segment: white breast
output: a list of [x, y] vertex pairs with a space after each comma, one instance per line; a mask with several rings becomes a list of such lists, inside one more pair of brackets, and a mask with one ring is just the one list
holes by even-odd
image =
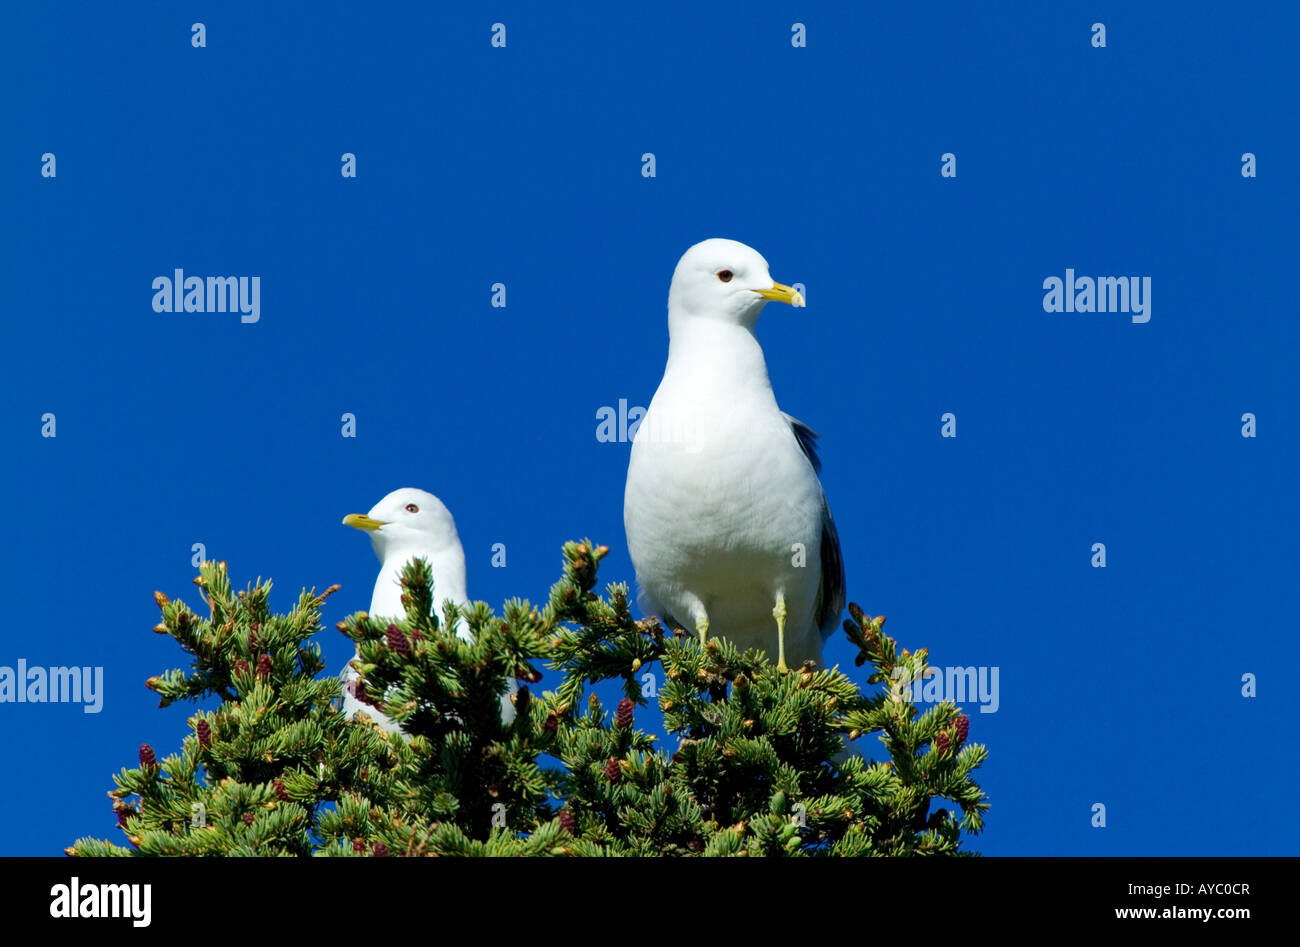
[[662, 383], [644, 417], [632, 449], [625, 495], [625, 523], [629, 551], [650, 607], [691, 628], [690, 602], [698, 598], [708, 612], [711, 634], [725, 635], [743, 647], [761, 647], [775, 657], [776, 627], [771, 612], [777, 591], [784, 593], [789, 613], [787, 647], [790, 656], [820, 656], [820, 637], [812, 616], [820, 579], [821, 488], [816, 475], [774, 399], [756, 340], [741, 327], [705, 327], [714, 337], [695, 341], [685, 356], [674, 352]]

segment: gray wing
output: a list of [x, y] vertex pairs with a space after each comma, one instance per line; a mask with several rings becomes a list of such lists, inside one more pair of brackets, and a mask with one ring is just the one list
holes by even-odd
[[[816, 608], [818, 625], [824, 641], [838, 628], [845, 601], [845, 574], [840, 544], [837, 531], [823, 489], [822, 494], [822, 524], [820, 554], [822, 577]], [[782, 412], [802, 450], [816, 473], [820, 474], [821, 462], [816, 449], [816, 441], [819, 435], [805, 424], [786, 413]]]
[[845, 574], [840, 544], [836, 528], [823, 491], [821, 553], [822, 581], [817, 611], [818, 624], [824, 641], [839, 627], [841, 615], [845, 605]]
[[810, 462], [815, 472], [820, 473], [821, 469], [821, 462], [817, 453], [816, 444], [819, 435], [804, 423], [784, 412], [781, 412], [783, 417], [787, 420], [803, 452]]

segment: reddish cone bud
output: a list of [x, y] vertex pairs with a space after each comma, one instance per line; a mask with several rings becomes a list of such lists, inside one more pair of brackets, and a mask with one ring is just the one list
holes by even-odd
[[966, 740], [968, 735], [970, 720], [967, 715], [963, 714], [957, 717], [955, 722], [956, 736], [956, 745], [961, 746]]
[[248, 664], [243, 658], [236, 660], [235, 666], [236, 672], [242, 674], [247, 672], [249, 668]]
[[558, 717], [554, 714], [549, 714], [544, 724], [544, 728], [548, 733], [553, 734], [557, 733], [559, 722]]
[[607, 763], [605, 769], [605, 776], [611, 782], [618, 782], [621, 776], [621, 769], [619, 765], [619, 761], [615, 758], [611, 757]]
[[359, 701], [368, 705], [375, 706], [370, 696], [365, 683], [365, 681], [359, 679], [351, 682], [353, 696]]
[[211, 746], [212, 740], [212, 736], [210, 724], [205, 720], [200, 720], [196, 726], [196, 733], [201, 747], [206, 748]]
[[381, 842], [375, 842], [373, 848], [373, 855], [376, 857], [387, 857], [389, 853], [385, 843]]
[[363, 839], [358, 838], [353, 840], [352, 845], [354, 853], [360, 854], [365, 852], [366, 846]]
[[249, 632], [248, 641], [248, 649], [250, 653], [256, 653], [259, 649], [259, 643], [256, 626]]
[[936, 751], [940, 753], [945, 753], [949, 750], [951, 742], [948, 732], [945, 730], [939, 732], [934, 739], [933, 744]]
[[266, 653], [262, 653], [258, 659], [258, 676], [264, 678], [270, 677], [272, 671], [272, 664], [270, 656]]
[[146, 743], [140, 745], [139, 752], [139, 760], [142, 767], [152, 767], [156, 765], [156, 757], [154, 751], [150, 745]]
[[249, 812], [243, 815], [243, 820], [246, 825], [252, 825], [254, 821], [255, 817], [253, 813]]
[[290, 798], [283, 781], [278, 779], [274, 781], [274, 791], [277, 798], [284, 802], [289, 802]]
[[633, 726], [634, 719], [634, 714], [635, 706], [632, 700], [626, 698], [622, 698], [617, 706], [616, 717], [616, 726], [621, 729], [627, 729]]
[[576, 835], [576, 821], [573, 811], [566, 808], [560, 812], [559, 819], [561, 827], [571, 835]]
[[410, 642], [406, 637], [394, 624], [390, 624], [387, 629], [386, 638], [388, 647], [404, 657], [410, 654]]

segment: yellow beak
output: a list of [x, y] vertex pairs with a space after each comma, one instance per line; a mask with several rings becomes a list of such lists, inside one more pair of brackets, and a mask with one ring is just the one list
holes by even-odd
[[378, 530], [387, 523], [373, 519], [366, 515], [362, 514], [348, 514], [342, 521], [344, 525], [363, 530], [370, 531]]
[[772, 289], [762, 290], [754, 290], [765, 299], [789, 303], [796, 308], [806, 306], [803, 296], [792, 287], [778, 283], [774, 283]]

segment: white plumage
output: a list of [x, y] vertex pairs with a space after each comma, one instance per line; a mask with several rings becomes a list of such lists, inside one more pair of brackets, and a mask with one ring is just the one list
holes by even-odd
[[[344, 518], [343, 523], [368, 532], [381, 567], [375, 583], [368, 614], [377, 621], [399, 621], [405, 618], [405, 609], [401, 603], [401, 574], [407, 563], [416, 557], [428, 560], [434, 582], [434, 613], [441, 621], [445, 602], [467, 607], [465, 556], [453, 517], [444, 504], [433, 494], [414, 488], [401, 488], [385, 496], [366, 514], [351, 514]], [[399, 725], [375, 708], [358, 700], [353, 694], [354, 684], [359, 675], [349, 664], [340, 675], [343, 681], [342, 709], [350, 718], [362, 710], [388, 732], [399, 732]], [[503, 721], [508, 723], [513, 720], [514, 708], [508, 693], [502, 700]], [[473, 640], [467, 624], [462, 617], [456, 627], [457, 636], [467, 641]], [[514, 693], [518, 685], [511, 679], [509, 693]]]
[[779, 410], [754, 328], [763, 306], [771, 299], [803, 306], [801, 294], [772, 280], [765, 259], [752, 248], [731, 240], [711, 239], [691, 247], [677, 265], [669, 292], [669, 355], [663, 379], [640, 425], [632, 447], [625, 493], [624, 526], [645, 610], [701, 634], [723, 635], [742, 648], [757, 647], [777, 654], [779, 665], [821, 659], [823, 639], [837, 626], [843, 605], [844, 578], [838, 540], [819, 478], [814, 432]]

